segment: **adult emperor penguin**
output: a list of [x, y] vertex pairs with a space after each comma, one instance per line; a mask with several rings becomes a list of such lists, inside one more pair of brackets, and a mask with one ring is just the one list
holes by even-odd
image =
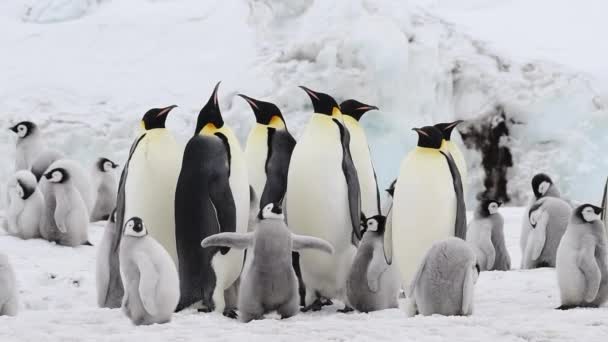
[[223, 312], [227, 317], [235, 318], [234, 306], [236, 298], [225, 298], [224, 293], [237, 279], [242, 269], [243, 261], [243, 251], [229, 248], [200, 248], [200, 241], [209, 236], [221, 232], [234, 232], [243, 233], [247, 231], [250, 203], [250, 192], [245, 158], [238, 141], [230, 127], [224, 123], [219, 106], [218, 93], [219, 82], [215, 87], [209, 100], [199, 113], [194, 136], [190, 139], [185, 149], [175, 197], [175, 218], [181, 296], [178, 311], [202, 299], [202, 307], [199, 311], [212, 311]]
[[288, 130], [282, 113], [275, 104], [254, 99], [245, 95], [239, 94], [251, 106], [256, 119], [256, 123], [250, 132], [246, 143], [245, 152], [248, 169], [248, 178], [250, 183], [259, 199], [259, 203], [282, 203], [287, 186], [287, 174], [292, 153], [296, 142]]
[[440, 151], [443, 137], [439, 129], [432, 126], [427, 126], [422, 128], [414, 128], [419, 137], [417, 147], [407, 155], [401, 164], [400, 173], [396, 184], [392, 212], [392, 223], [387, 225], [384, 248], [387, 260], [392, 263], [393, 250], [402, 276], [402, 284], [405, 288], [410, 285], [413, 277], [425, 254], [434, 243], [453, 235], [466, 240], [466, 210], [463, 197], [462, 183], [458, 169], [450, 154]]
[[40, 222], [45, 209], [44, 204], [44, 198], [38, 186], [35, 176], [29, 170], [18, 170], [9, 184], [9, 189], [10, 203], [6, 213], [9, 233], [20, 237], [24, 239], [40, 238]]
[[463, 181], [463, 187], [467, 188], [466, 187], [467, 173], [468, 175], [467, 165], [463, 154], [459, 147], [451, 140], [451, 136], [453, 131], [460, 123], [465, 122], [462, 120], [458, 120], [448, 123], [440, 123], [433, 125], [437, 128], [442, 132], [443, 137], [442, 146], [442, 150], [449, 152], [452, 156], [460, 172], [461, 178]]
[[41, 151], [45, 149], [44, 142], [40, 130], [36, 124], [30, 121], [22, 121], [11, 127], [10, 130], [17, 134], [15, 170], [29, 170]]
[[95, 165], [92, 175], [94, 187], [93, 189], [96, 193], [96, 199], [95, 204], [91, 213], [91, 221], [107, 220], [110, 215], [116, 206], [117, 191], [118, 186], [116, 177], [115, 170], [119, 165], [106, 158], [99, 158]]
[[[182, 148], [165, 126], [168, 114], [178, 106], [172, 105], [164, 108], [154, 108], [147, 111], [142, 118], [137, 137], [131, 147], [128, 160], [123, 169], [119, 184], [116, 208], [117, 215], [116, 220], [117, 227], [124, 227], [124, 218], [139, 217], [145, 222], [149, 234], [164, 247], [177, 265], [177, 256], [176, 252], [174, 202], [176, 185], [182, 158]], [[120, 240], [123, 234], [117, 234], [116, 238]], [[113, 244], [118, 249], [119, 241]]]
[[350, 134], [350, 149], [353, 161], [357, 172], [361, 195], [361, 209], [366, 218], [381, 214], [381, 204], [376, 175], [372, 162], [369, 147], [365, 133], [359, 121], [364, 114], [370, 110], [378, 110], [378, 107], [365, 104], [352, 99], [348, 99], [340, 104], [340, 109], [343, 114], [344, 123]]
[[[312, 101], [314, 112], [293, 152], [289, 170], [286, 199], [287, 203], [286, 209], [288, 224], [291, 230], [298, 234], [314, 236], [326, 240], [334, 246], [335, 253], [331, 255], [317, 251], [307, 250], [300, 252], [300, 263], [302, 275], [306, 288], [305, 309], [320, 310], [322, 305], [322, 299], [338, 298], [346, 301], [345, 285], [347, 276], [355, 254], [360, 235], [360, 193], [356, 170], [350, 152], [350, 135], [343, 123], [343, 116], [336, 101], [329, 95], [301, 87], [309, 96]], [[347, 311], [353, 309], [345, 307]]]
[[608, 301], [608, 240], [604, 225], [600, 219], [601, 208], [588, 204], [583, 204], [575, 209], [571, 217], [566, 232], [561, 240], [557, 253], [557, 263], [556, 268], [562, 305], [557, 308], [563, 310], [578, 307], [597, 307]]

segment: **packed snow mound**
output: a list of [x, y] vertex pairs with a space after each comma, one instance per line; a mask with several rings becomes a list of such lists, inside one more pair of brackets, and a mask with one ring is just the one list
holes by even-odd
[[98, 4], [105, 0], [32, 0], [30, 4], [26, 5], [25, 12], [22, 19], [27, 22], [40, 23], [50, 23], [76, 19], [81, 17], [92, 11]]
[[[565, 195], [582, 201], [599, 202], [608, 162], [601, 154], [608, 145], [608, 101], [584, 72], [545, 59], [525, 58], [526, 50], [516, 51], [513, 43], [506, 48], [483, 41], [448, 19], [416, 4], [434, 5], [446, 2], [417, 0], [407, 3], [389, 0], [283, 1], [161, 1], [137, 0], [94, 3], [83, 18], [52, 25], [24, 24], [12, 3], [0, 3], [0, 29], [11, 34], [0, 36], [0, 45], [11, 46], [0, 69], [6, 80], [0, 84], [0, 96], [4, 119], [0, 125], [0, 154], [6, 158], [0, 169], [0, 183], [8, 179], [14, 158], [14, 137], [4, 128], [26, 118], [40, 123], [51, 146], [65, 151], [68, 156], [89, 165], [101, 155], [123, 163], [140, 116], [149, 108], [178, 104], [167, 125], [184, 142], [193, 132], [195, 118], [217, 81], [221, 80], [220, 101], [226, 120], [243, 142], [254, 120], [249, 106], [235, 94], [240, 93], [277, 103], [285, 115], [290, 130], [298, 137], [311, 114], [311, 103], [298, 84], [334, 95], [339, 102], [351, 97], [381, 108], [364, 115], [363, 120], [380, 184], [383, 188], [398, 175], [400, 161], [416, 143], [416, 135], [410, 128], [455, 119], [470, 120], [461, 126], [469, 168], [468, 204], [473, 207], [477, 195], [481, 193], [523, 204], [530, 195], [529, 182], [534, 173], [544, 171], [552, 175]], [[495, 133], [493, 123], [503, 122]]]

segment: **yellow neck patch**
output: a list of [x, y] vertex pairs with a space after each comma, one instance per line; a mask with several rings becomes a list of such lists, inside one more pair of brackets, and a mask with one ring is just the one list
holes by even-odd
[[439, 152], [439, 150], [438, 149], [423, 147], [417, 146], [415, 149], [417, 153], [426, 154], [435, 154]]
[[207, 123], [202, 129], [199, 133], [199, 135], [212, 135], [219, 130], [218, 129], [213, 123]]
[[342, 118], [342, 114], [339, 108], [338, 107], [334, 107], [332, 110], [332, 114], [331, 116], [335, 118], [340, 118], [338, 119]]
[[359, 123], [356, 119], [352, 117], [347, 115], [343, 115], [343, 120], [347, 123], [351, 125], [355, 126], [359, 125]]
[[285, 128], [285, 124], [282, 119], [278, 116], [274, 115], [270, 120], [268, 125], [267, 126], [277, 129], [283, 129]]

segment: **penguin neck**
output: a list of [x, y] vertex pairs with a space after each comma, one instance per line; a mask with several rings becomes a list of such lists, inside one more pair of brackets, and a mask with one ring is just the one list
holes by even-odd
[[286, 126], [284, 122], [279, 116], [276, 115], [272, 117], [267, 125], [262, 125], [264, 126], [274, 128], [278, 130], [286, 130]]
[[425, 147], [416, 146], [415, 151], [416, 153], [425, 154], [435, 154], [440, 152], [440, 150], [435, 148], [431, 148]]

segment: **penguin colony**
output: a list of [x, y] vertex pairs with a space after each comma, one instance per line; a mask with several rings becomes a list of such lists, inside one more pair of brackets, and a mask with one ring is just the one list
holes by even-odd
[[[46, 145], [40, 127], [26, 120], [10, 128], [17, 135], [15, 171], [7, 186], [8, 209], [5, 227], [9, 234], [25, 239], [40, 238], [66, 246], [88, 245], [88, 222], [106, 220], [105, 232], [97, 248], [97, 306], [120, 309], [136, 326], [170, 322], [173, 312], [191, 308], [201, 312], [218, 312], [247, 323], [275, 310], [284, 319], [303, 311], [317, 311], [336, 299], [345, 304], [339, 312], [367, 312], [398, 307], [399, 292], [405, 292], [408, 315], [472, 315], [475, 283], [481, 271], [508, 271], [512, 264], [504, 242], [504, 221], [499, 211], [500, 201], [482, 197], [468, 226], [464, 198], [468, 170], [463, 153], [450, 137], [461, 120], [416, 128], [417, 146], [403, 158], [397, 178], [390, 184], [383, 207], [366, 135], [360, 121], [365, 113], [379, 108], [351, 99], [338, 104], [332, 96], [301, 86], [314, 110], [301, 137], [296, 143], [278, 106], [238, 93], [251, 108], [256, 120], [243, 148], [221, 114], [218, 83], [197, 118], [193, 135], [183, 148], [164, 124], [176, 105], [150, 109], [143, 116], [119, 178], [114, 174], [119, 165], [106, 157], [98, 158], [89, 175], [80, 164]], [[598, 307], [608, 300], [608, 241], [604, 224], [608, 195], [605, 189], [601, 208], [591, 204], [576, 205], [563, 198], [550, 176], [540, 173], [531, 180], [534, 197], [523, 218], [521, 240], [522, 268], [556, 267], [561, 298], [559, 309]], [[0, 315], [17, 315], [18, 303], [15, 275], [6, 255], [0, 254]]]

